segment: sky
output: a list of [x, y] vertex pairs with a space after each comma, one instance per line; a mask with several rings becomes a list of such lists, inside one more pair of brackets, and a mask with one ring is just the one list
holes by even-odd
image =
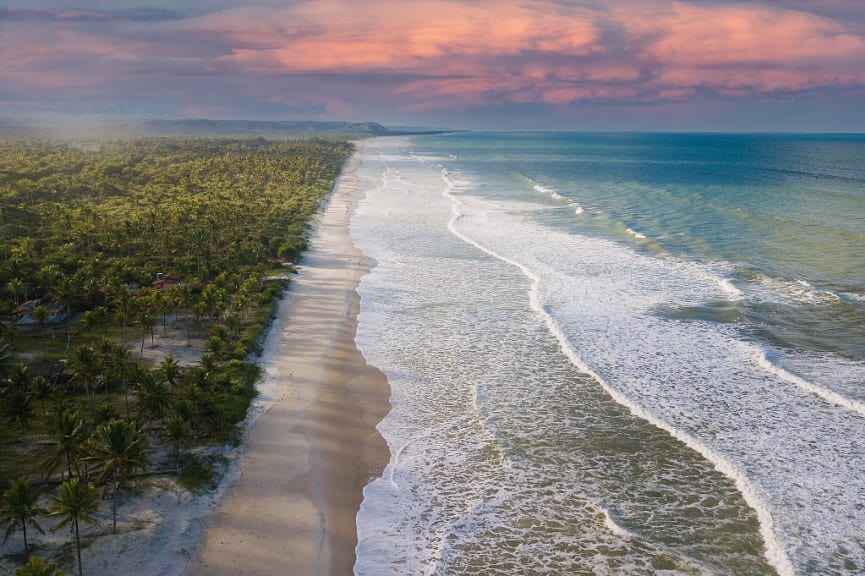
[[13, 0], [0, 6], [0, 117], [94, 117], [373, 121], [383, 124], [493, 130], [865, 131], [865, 1], [855, 0], [433, 0]]

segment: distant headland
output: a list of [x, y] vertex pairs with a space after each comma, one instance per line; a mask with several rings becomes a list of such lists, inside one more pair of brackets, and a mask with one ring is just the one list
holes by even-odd
[[381, 136], [442, 134], [462, 131], [442, 128], [403, 126], [387, 126], [374, 122], [353, 122], [298, 120], [270, 121], [256, 120], [165, 119], [105, 119], [63, 118], [40, 119], [20, 118], [0, 118], [0, 134], [52, 134], [56, 133], [87, 134], [95, 132], [116, 135], [138, 134], [143, 135], [235, 136], [275, 136], [330, 135], [364, 137]]

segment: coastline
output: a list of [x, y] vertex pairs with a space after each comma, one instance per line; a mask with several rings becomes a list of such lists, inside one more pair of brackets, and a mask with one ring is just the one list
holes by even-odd
[[[360, 300], [355, 288], [368, 269], [365, 256], [355, 247], [348, 228], [359, 183], [356, 172], [361, 162], [357, 152], [349, 159], [313, 221], [313, 234], [298, 274], [280, 301], [273, 322], [267, 331], [259, 364], [263, 372], [244, 424], [244, 440], [239, 446], [214, 446], [201, 453], [226, 460], [222, 476], [216, 490], [192, 495], [171, 478], [150, 479], [142, 494], [121, 499], [118, 506], [118, 534], [110, 534], [111, 513], [104, 506], [97, 514], [99, 524], [82, 529], [82, 556], [85, 572], [94, 575], [128, 573], [172, 576], [206, 574], [353, 574], [357, 538], [356, 519], [367, 483], [380, 475], [390, 459], [389, 449], [375, 427], [390, 409], [390, 388], [383, 374], [368, 364], [354, 343]], [[66, 545], [69, 534], [61, 531], [40, 536], [33, 545], [34, 555]], [[3, 553], [20, 548], [20, 535], [16, 533], [0, 549]], [[0, 557], [0, 572], [15, 567]]]
[[364, 255], [354, 246], [349, 230], [353, 194], [360, 186], [356, 173], [361, 161], [356, 153], [348, 160], [324, 208], [317, 219], [311, 245], [303, 260], [300, 274], [279, 307], [278, 318], [268, 338], [266, 354], [271, 358], [264, 367], [273, 384], [267, 392], [277, 395], [273, 404], [249, 429], [239, 464], [240, 474], [206, 520], [200, 547], [183, 573], [190, 576], [244, 574], [352, 574], [355, 560], [356, 518], [363, 496], [363, 487], [382, 472], [390, 457], [388, 447], [375, 428], [389, 409], [389, 389], [385, 376], [366, 362], [354, 342], [360, 300], [355, 287], [368, 269]]

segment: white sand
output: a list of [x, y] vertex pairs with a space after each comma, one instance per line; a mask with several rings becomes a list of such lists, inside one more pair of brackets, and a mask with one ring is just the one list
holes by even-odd
[[[356, 542], [355, 520], [365, 484], [380, 473], [389, 458], [386, 445], [374, 428], [389, 408], [389, 390], [382, 374], [367, 365], [354, 344], [358, 300], [355, 289], [366, 268], [364, 257], [354, 246], [347, 230], [359, 159], [351, 159], [323, 211], [317, 216], [316, 231], [300, 271], [278, 309], [277, 318], [269, 330], [260, 362], [264, 372], [257, 397], [245, 423], [246, 437], [241, 446], [210, 449], [229, 458], [229, 465], [216, 491], [194, 497], [168, 478], [152, 479], [143, 493], [125, 498], [118, 510], [118, 535], [111, 534], [110, 500], [100, 510], [100, 526], [82, 528], [84, 572], [91, 576], [125, 574], [170, 576], [184, 574], [351, 574]], [[155, 347], [145, 341], [145, 355], [157, 363], [169, 352], [185, 365], [197, 359], [201, 343], [187, 347], [185, 331], [173, 330], [163, 336], [159, 325]], [[29, 530], [33, 554], [56, 559], [59, 547], [74, 540], [67, 528], [44, 536]], [[16, 552], [24, 547], [19, 531], [0, 547], [0, 556]], [[62, 566], [70, 574], [77, 573], [73, 549]], [[12, 573], [17, 564], [0, 558], [0, 574]]]

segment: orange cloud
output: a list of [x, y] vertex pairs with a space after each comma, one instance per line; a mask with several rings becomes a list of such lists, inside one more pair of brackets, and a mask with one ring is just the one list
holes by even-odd
[[[346, 0], [320, 0], [284, 10], [236, 10], [213, 15], [200, 24], [233, 40], [237, 46], [218, 60], [253, 74], [339, 73], [398, 74], [423, 77], [406, 80], [396, 93], [435, 98], [434, 107], [478, 102], [483, 95], [497, 101], [563, 103], [611, 98], [648, 100], [686, 97], [698, 90], [716, 90], [718, 94], [807, 90], [814, 87], [865, 83], [865, 66], [859, 61], [865, 52], [865, 38], [836, 21], [806, 12], [748, 4], [721, 6], [659, 1], [618, 3], [614, 6], [568, 7], [550, 0], [460, 2], [456, 0], [388, 0], [367, 4], [362, 11]], [[602, 32], [614, 31], [609, 39]]]
[[[145, 84], [152, 75], [155, 84], [166, 85], [166, 77], [194, 77], [226, 78], [226, 83], [244, 87], [243, 96], [265, 101], [269, 96], [252, 92], [263, 78], [282, 78], [303, 93], [304, 77], [343, 78], [343, 86], [366, 81], [406, 110], [414, 110], [510, 103], [537, 103], [559, 106], [581, 101], [648, 102], [685, 99], [706, 92], [722, 96], [806, 91], [811, 89], [865, 86], [865, 33], [844, 22], [807, 11], [805, 2], [796, 10], [783, 3], [730, 2], [718, 4], [660, 0], [585, 1], [576, 6], [555, 0], [375, 0], [362, 4], [349, 0], [309, 0], [278, 7], [237, 7], [186, 19], [126, 21], [61, 14], [34, 20], [0, 23], [0, 84], [30, 91]], [[346, 106], [350, 95], [342, 95], [329, 106]]]
[[865, 54], [865, 36], [850, 29], [842, 23], [809, 13], [750, 5], [730, 6], [699, 6], [678, 2], [668, 5], [654, 3], [652, 7], [618, 14], [630, 38], [646, 46], [636, 57], [660, 71], [652, 82], [661, 98], [677, 93], [687, 96], [696, 88], [716, 89], [723, 94], [770, 93], [780, 91], [798, 91], [827, 86], [841, 86], [865, 83], [865, 65], [859, 55]]
[[[319, 71], [332, 72], [367, 71], [378, 69], [396, 72], [423, 72], [440, 67], [462, 66], [466, 60], [491, 57], [500, 58], [533, 52], [579, 55], [595, 50], [599, 34], [588, 12], [571, 11], [571, 18], [563, 18], [543, 2], [515, 3], [487, 1], [469, 4], [456, 1], [405, 0], [371, 3], [358, 10], [356, 3], [338, 0], [305, 3], [297, 9], [285, 11], [238, 10], [210, 16], [202, 25], [207, 29], [225, 34], [241, 46], [222, 57], [222, 61], [250, 67], [259, 72], [282, 73]], [[252, 18], [250, 26], [244, 24]]]
[[[26, 28], [7, 30], [3, 35], [3, 43], [0, 60], [0, 78], [14, 79], [16, 85], [39, 90], [73, 89], [101, 83], [104, 79], [96, 74], [84, 72], [80, 66], [69, 66], [66, 59], [74, 53], [76, 61], [85, 60], [90, 68], [97, 67], [103, 58], [114, 58], [120, 46], [97, 37], [85, 35], [69, 30], [52, 31], [51, 35]], [[71, 51], [68, 47], [75, 47]]]
[[865, 38], [845, 29], [844, 24], [809, 13], [748, 5], [719, 7], [698, 6], [675, 2], [659, 16], [655, 15], [648, 29], [644, 21], [632, 27], [632, 32], [640, 33], [653, 32], [663, 34], [662, 38], [651, 46], [649, 55], [661, 61], [706, 65], [731, 64], [803, 64], [848, 59], [865, 51]]

